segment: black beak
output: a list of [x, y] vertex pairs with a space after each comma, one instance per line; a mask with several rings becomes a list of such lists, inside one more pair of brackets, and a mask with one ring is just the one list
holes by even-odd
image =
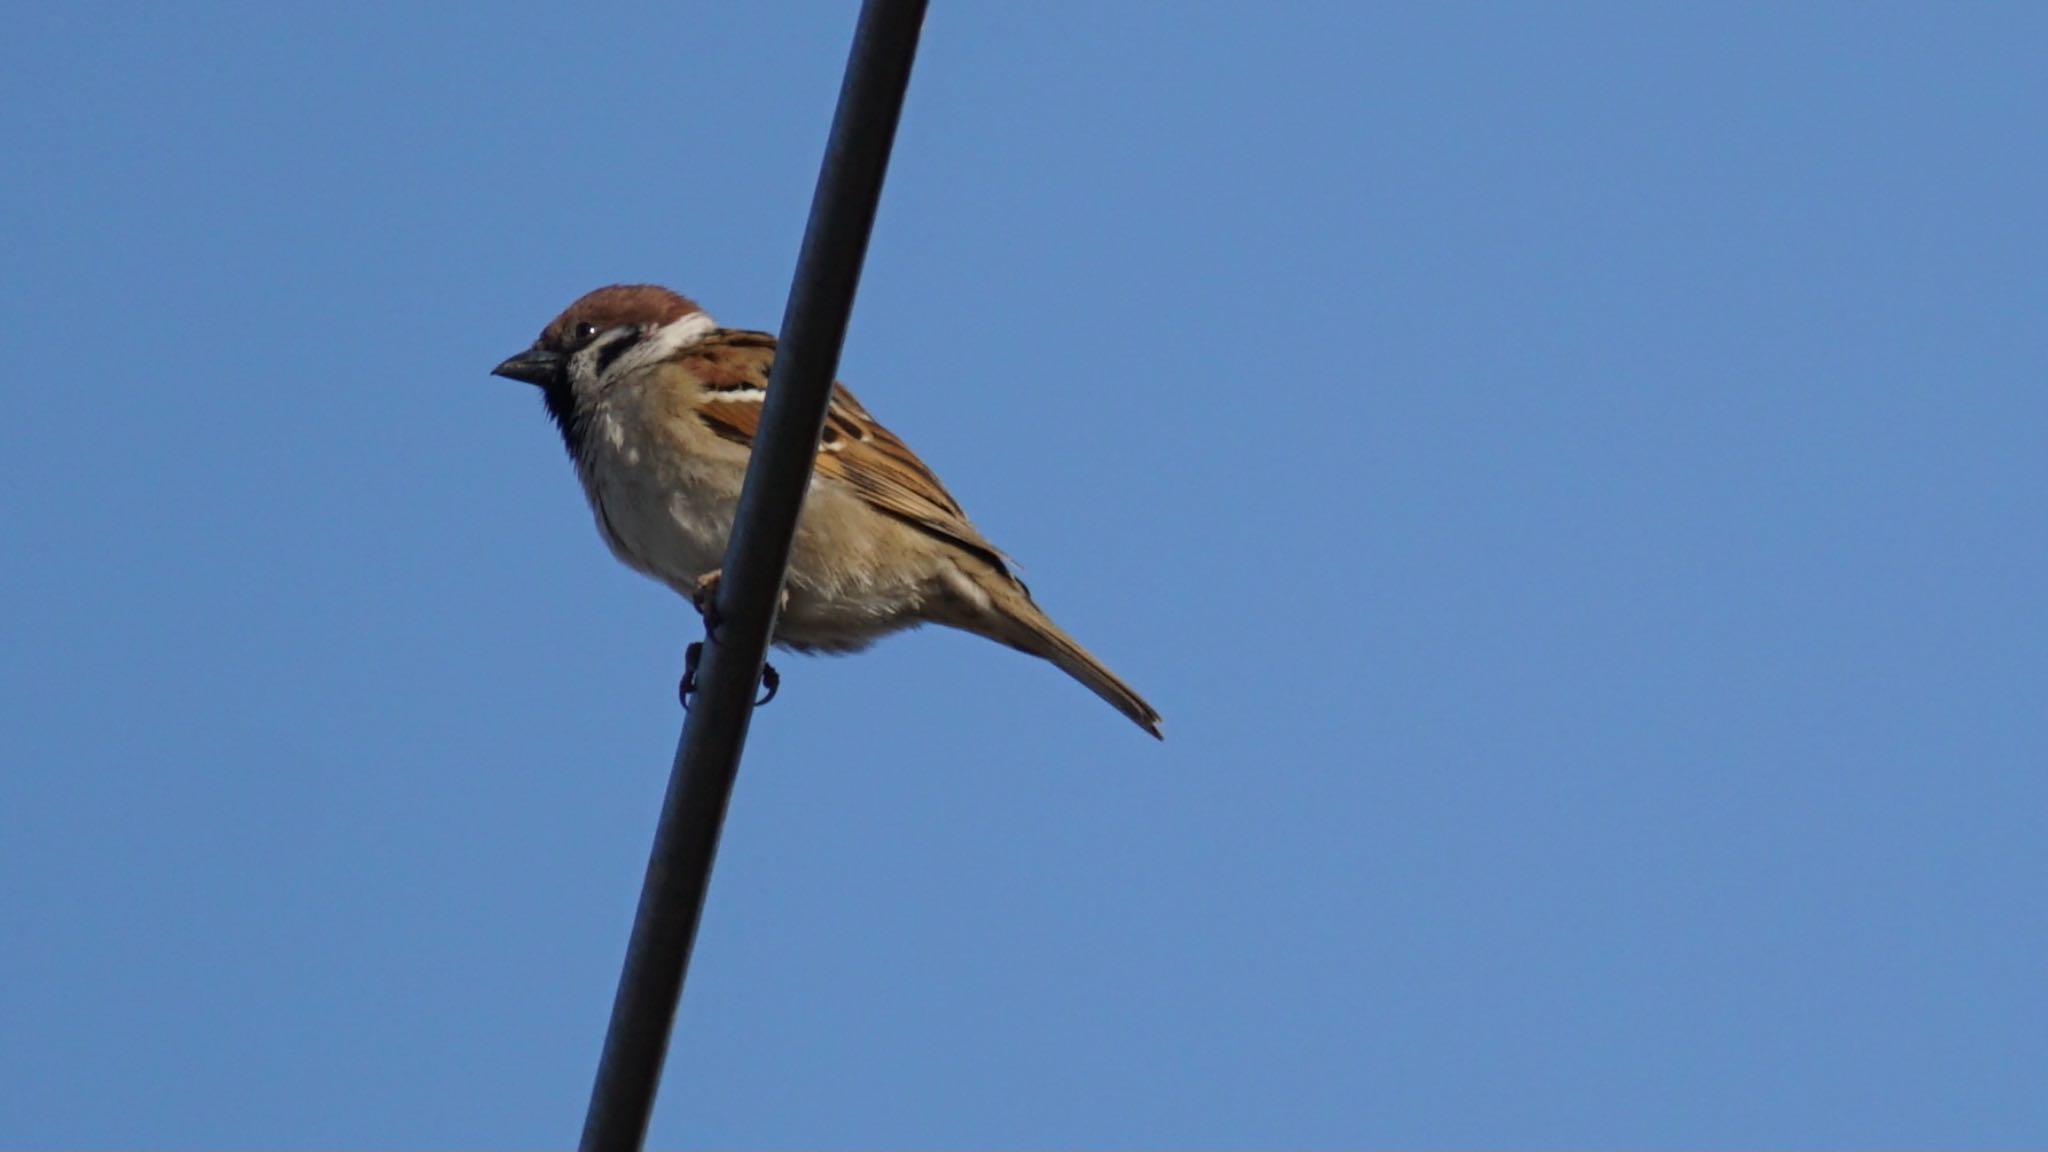
[[560, 353], [536, 346], [504, 361], [491, 370], [493, 375], [544, 387], [558, 380], [564, 367], [564, 358]]

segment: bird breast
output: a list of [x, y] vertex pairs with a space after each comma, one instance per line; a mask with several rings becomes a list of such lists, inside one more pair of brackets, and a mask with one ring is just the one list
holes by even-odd
[[[590, 416], [578, 469], [600, 533], [620, 561], [689, 598], [703, 575], [722, 566], [748, 459], [747, 450], [710, 432], [692, 415], [626, 392], [612, 396]], [[791, 558], [787, 600], [777, 632], [778, 642], [803, 649], [849, 651], [911, 623], [933, 582], [930, 539], [901, 521], [880, 513], [842, 486], [814, 478], [806, 497]]]
[[699, 577], [721, 566], [744, 475], [745, 455], [734, 447], [731, 460], [707, 432], [700, 438], [649, 412], [632, 397], [622, 397], [623, 403], [606, 404], [593, 414], [578, 469], [601, 535], [621, 562], [689, 596]]

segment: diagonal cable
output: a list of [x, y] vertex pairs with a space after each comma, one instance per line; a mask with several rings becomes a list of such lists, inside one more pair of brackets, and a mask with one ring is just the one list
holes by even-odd
[[764, 663], [803, 496], [812, 468], [925, 12], [926, 0], [864, 0], [780, 335], [779, 347], [722, 572], [718, 635], [706, 648], [672, 770], [580, 1144], [581, 1152], [636, 1152], [644, 1141]]

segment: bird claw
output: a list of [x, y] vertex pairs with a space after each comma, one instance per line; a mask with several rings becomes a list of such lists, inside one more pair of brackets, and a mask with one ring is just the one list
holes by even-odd
[[690, 700], [697, 687], [696, 679], [702, 656], [704, 646], [702, 642], [692, 642], [686, 647], [684, 671], [679, 684], [679, 700], [683, 710], [688, 711], [690, 707]]
[[[686, 647], [684, 672], [679, 685], [679, 700], [684, 710], [689, 710], [692, 697], [697, 689], [697, 674], [701, 663], [704, 646], [703, 642], [693, 642]], [[775, 699], [779, 693], [781, 678], [779, 671], [770, 663], [764, 662], [760, 683], [763, 693], [754, 703], [755, 708], [763, 707]]]

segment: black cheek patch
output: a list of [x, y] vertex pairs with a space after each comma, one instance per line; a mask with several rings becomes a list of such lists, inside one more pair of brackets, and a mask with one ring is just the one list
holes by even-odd
[[618, 339], [599, 349], [596, 358], [596, 372], [601, 376], [626, 352], [641, 342], [641, 337], [635, 336]]

